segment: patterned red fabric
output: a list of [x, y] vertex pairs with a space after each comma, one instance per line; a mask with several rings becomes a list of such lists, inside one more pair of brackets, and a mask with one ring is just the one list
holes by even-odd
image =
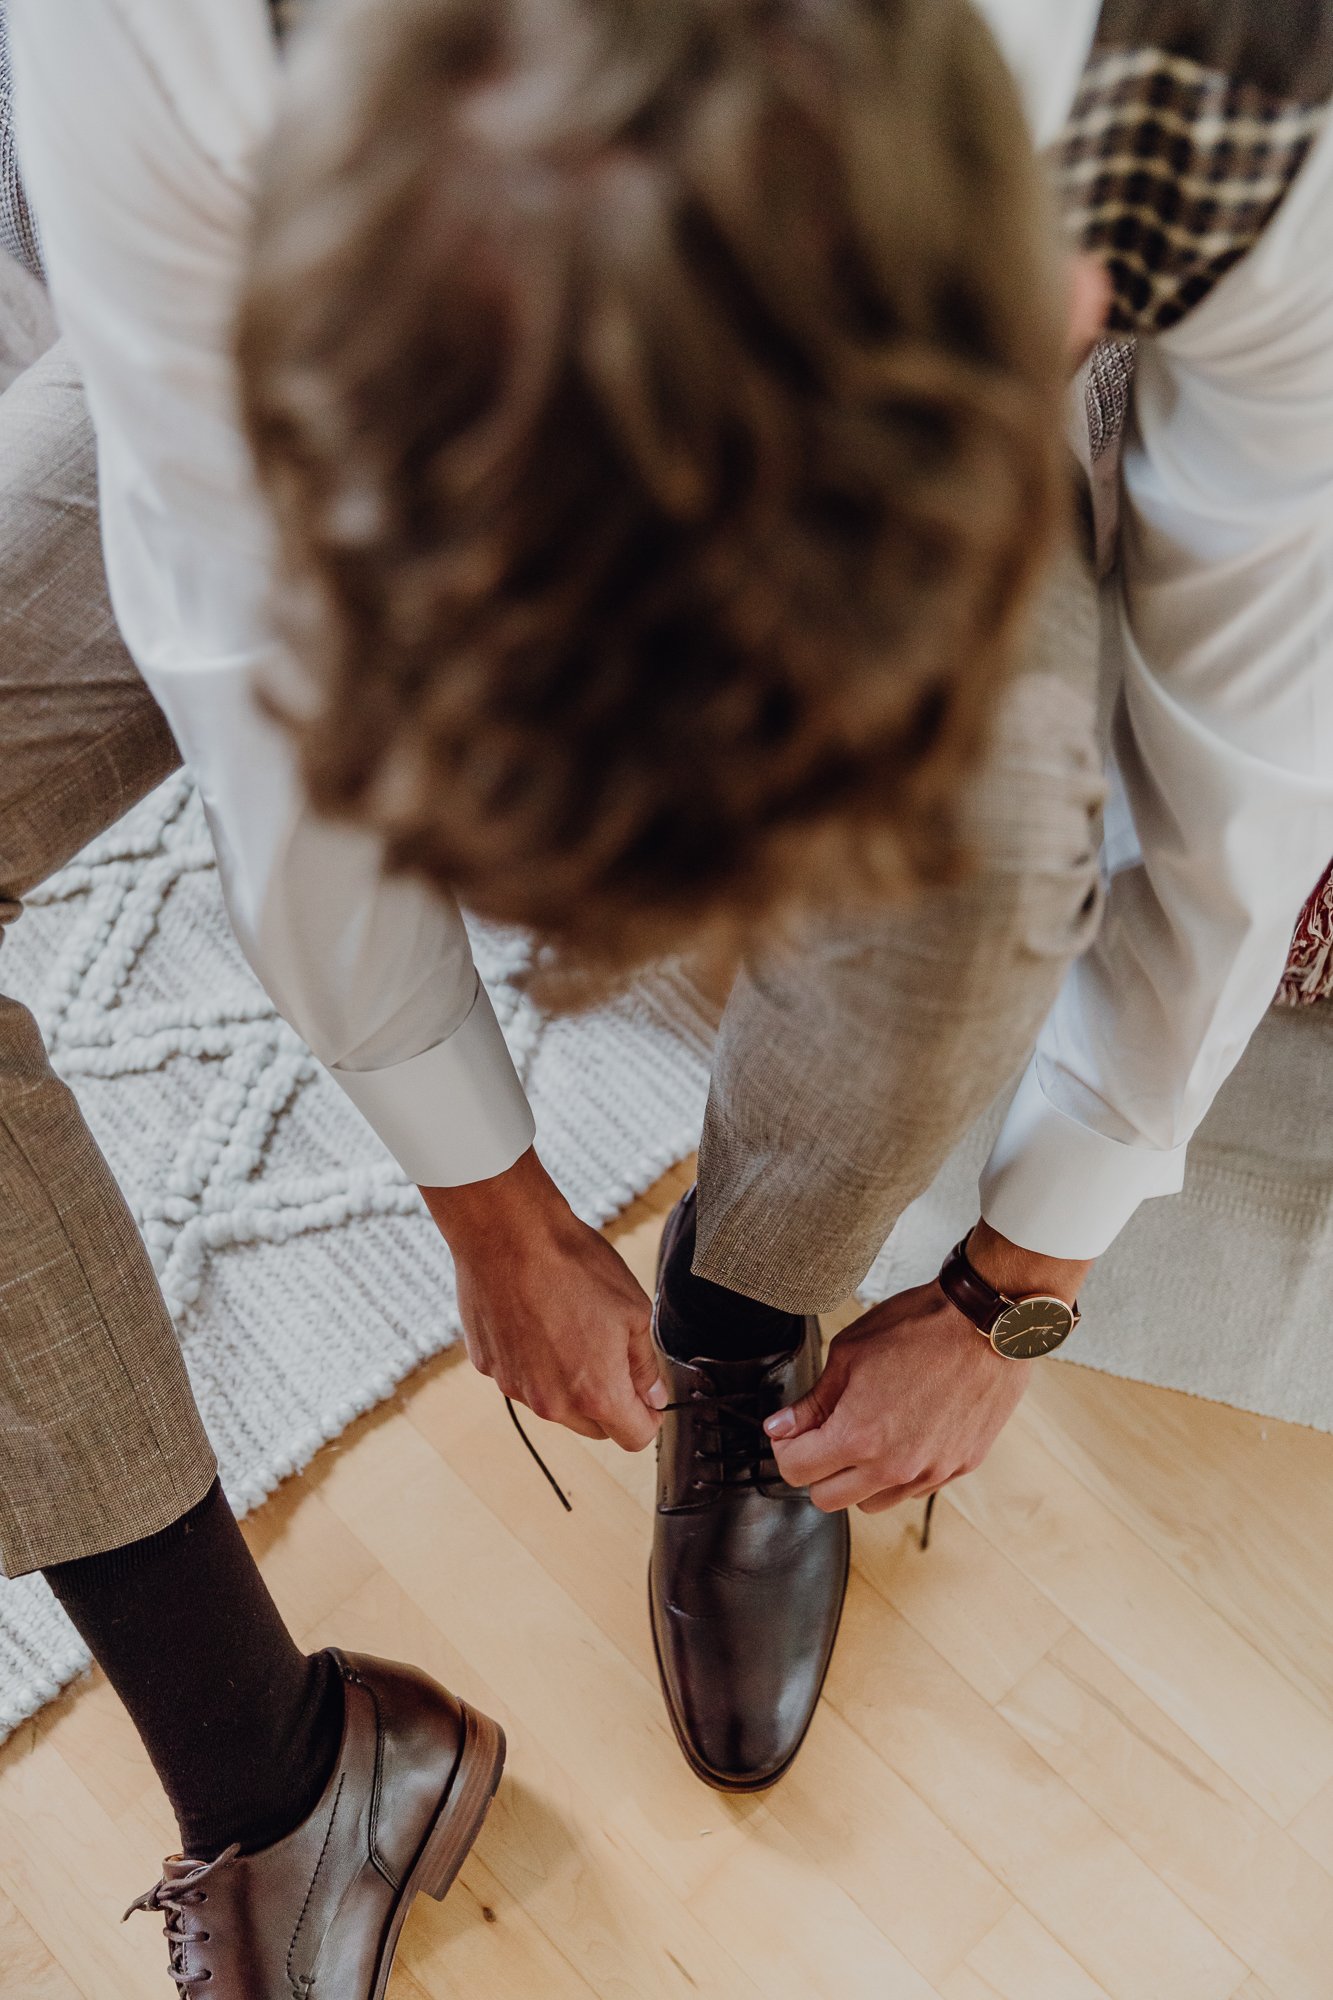
[[1287, 969], [1277, 995], [1278, 1005], [1301, 1006], [1333, 998], [1333, 863], [1330, 863], [1304, 910], [1295, 932]]

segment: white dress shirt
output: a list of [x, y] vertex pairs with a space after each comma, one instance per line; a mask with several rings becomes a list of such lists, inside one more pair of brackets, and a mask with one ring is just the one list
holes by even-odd
[[[269, 611], [272, 547], [237, 422], [229, 339], [259, 152], [275, 114], [279, 68], [264, 0], [9, 0], [21, 154], [60, 322], [83, 372], [98, 436], [108, 576], [119, 625], [201, 785], [237, 936], [274, 999], [418, 1183], [447, 1185], [497, 1174], [531, 1143], [532, 1119], [451, 901], [381, 871], [377, 841], [316, 819], [303, 800], [288, 741], [251, 700], [255, 673], [282, 674]], [[1269, 1004], [1300, 907], [1333, 851], [1333, 132], [1328, 133], [1260, 246], [1181, 327], [1144, 349], [1129, 456], [1119, 645], [1126, 688], [1116, 740], [1117, 795], [1107, 834], [1108, 917], [1099, 942], [1068, 978], [985, 1174], [984, 1212], [1000, 1231], [1031, 1248], [1069, 1257], [1100, 1254], [1144, 1197], [1179, 1187], [1186, 1142]], [[1054, 139], [1070, 106], [1097, 18], [1097, 0], [980, 0], [1021, 85], [1038, 141]]]
[[[1329, 123], [1262, 241], [1175, 330], [1142, 344], [1123, 474], [1121, 560], [1105, 652], [1120, 685], [1103, 859], [1110, 892], [1100, 936], [1067, 976], [982, 1177], [982, 1211], [996, 1230], [1028, 1248], [1067, 1258], [1093, 1258], [1106, 1249], [1143, 1199], [1180, 1190], [1187, 1144], [1274, 998], [1302, 906], [1333, 855], [1333, 122]], [[1069, 0], [983, 0], [1033, 105], [1042, 12], [1068, 29]], [[1094, 0], [1074, 0], [1089, 44], [1099, 12]]]
[[264, 0], [16, 0], [9, 9], [20, 153], [59, 321], [83, 374], [98, 441], [104, 543], [111, 598], [125, 641], [167, 716], [208, 810], [231, 922], [265, 988], [417, 1183], [440, 1186], [486, 1178], [508, 1168], [533, 1141], [534, 1122], [452, 901], [410, 880], [384, 876], [378, 840], [319, 819], [304, 801], [289, 740], [251, 698], [256, 677], [283, 672], [270, 614], [271, 542], [237, 419], [230, 339], [259, 153], [273, 120], [279, 65]]

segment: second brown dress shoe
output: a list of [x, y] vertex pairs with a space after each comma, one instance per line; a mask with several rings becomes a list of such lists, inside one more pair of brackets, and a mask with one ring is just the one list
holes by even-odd
[[413, 1900], [421, 1892], [442, 1900], [478, 1834], [503, 1769], [505, 1746], [502, 1729], [412, 1668], [334, 1652], [346, 1693], [341, 1753], [323, 1796], [309, 1817], [281, 1842], [247, 1855], [231, 1849], [213, 1861], [169, 1858], [162, 1881], [130, 1908], [163, 1912], [172, 1977], [181, 1996], [208, 1995], [213, 2000], [383, 2000], [400, 1931]]
[[[659, 1346], [659, 1366], [671, 1398], [659, 1435], [657, 1502], [650, 1574], [650, 1611], [661, 1682], [671, 1720], [687, 1761], [701, 1778], [718, 1789], [741, 1792], [765, 1789], [784, 1774], [801, 1746], [818, 1702], [836, 1638], [848, 1578], [850, 1537], [847, 1515], [821, 1513], [805, 1491], [786, 1486], [772, 1456], [762, 1420], [812, 1388], [821, 1367], [818, 1321], [804, 1320], [800, 1342], [788, 1352], [754, 1360], [678, 1360]], [[666, 1261], [680, 1210], [669, 1220], [662, 1253]]]

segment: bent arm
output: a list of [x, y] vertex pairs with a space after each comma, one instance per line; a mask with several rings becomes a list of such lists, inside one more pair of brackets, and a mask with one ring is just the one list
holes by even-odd
[[266, 514], [254, 488], [237, 411], [230, 334], [249, 220], [253, 169], [272, 114], [276, 68], [263, 7], [161, 6], [152, 15], [151, 51], [138, 40], [139, 13], [77, 0], [19, 0], [10, 17], [24, 177], [38, 218], [55, 308], [82, 372], [98, 439], [104, 543], [112, 599], [125, 641], [168, 718], [197, 781], [214, 836], [227, 904], [240, 943], [272, 998], [418, 1183], [449, 1186], [501, 1173], [532, 1143], [533, 1121], [453, 903], [408, 880], [385, 878], [378, 839], [319, 819], [306, 803], [290, 740], [254, 701], [256, 685], [280, 687], [289, 673], [268, 612], [273, 554]]

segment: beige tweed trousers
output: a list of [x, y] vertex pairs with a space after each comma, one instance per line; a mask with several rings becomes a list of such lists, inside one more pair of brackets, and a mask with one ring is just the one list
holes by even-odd
[[[168, 1313], [128, 1207], [68, 1088], [53, 1074], [31, 1013], [4, 995], [4, 950], [0, 947], [0, 1562], [8, 1576], [120, 1545], [168, 1525], [204, 1494], [216, 1472]], [[166, 776], [179, 761], [170, 732], [119, 640], [106, 597], [98, 530], [94, 448], [81, 390], [61, 347], [56, 347], [0, 395], [0, 940], [21, 912], [22, 897]]]
[[[1022, 1063], [1066, 965], [1092, 934], [1098, 907], [1094, 823], [1101, 797], [1092, 723], [1096, 601], [1087, 571], [1071, 559], [1053, 588], [1030, 668], [1006, 695], [991, 763], [968, 808], [980, 870], [967, 885], [854, 931], [831, 932], [738, 980], [723, 1020], [701, 1153], [699, 1266], [709, 1276], [796, 1311], [829, 1307], [859, 1281], [903, 1205], [925, 1186], [954, 1141]], [[52, 1072], [31, 1014], [0, 996], [0, 1562], [10, 1575], [117, 1546], [166, 1526], [203, 1495], [216, 1472], [170, 1320], [128, 1208], [69, 1091]], [[93, 440], [78, 384], [59, 346], [0, 397], [0, 934], [19, 917], [23, 896], [176, 766], [171, 735], [118, 638], [106, 597], [98, 531]]]

